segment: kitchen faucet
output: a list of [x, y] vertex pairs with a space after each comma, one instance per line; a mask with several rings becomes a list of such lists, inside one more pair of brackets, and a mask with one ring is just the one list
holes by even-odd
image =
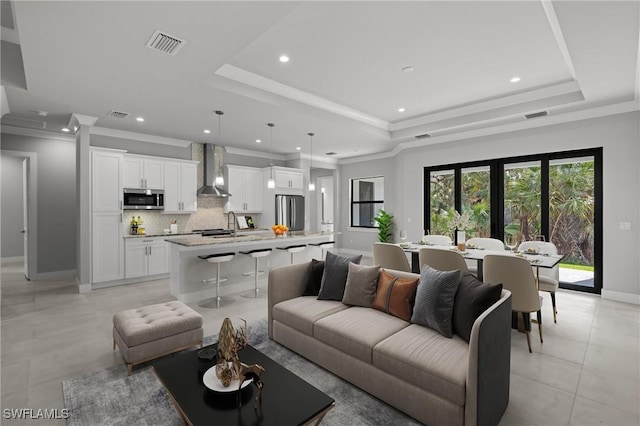
[[[236, 227], [236, 216], [235, 212], [231, 211], [229, 211], [228, 214], [228, 221], [227, 225], [229, 229], [234, 229], [233, 230], [235, 235]], [[233, 227], [233, 228], [229, 225], [232, 223]], [[233, 217], [232, 222], [231, 220], [231, 219], [232, 215]]]

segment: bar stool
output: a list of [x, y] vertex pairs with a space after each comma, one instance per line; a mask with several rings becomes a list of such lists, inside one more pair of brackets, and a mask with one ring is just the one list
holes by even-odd
[[321, 250], [321, 259], [324, 260], [326, 252], [330, 249], [334, 247], [335, 241], [326, 241], [328, 242], [314, 243], [310, 243], [310, 245], [319, 247]]
[[279, 250], [283, 250], [288, 252], [291, 256], [291, 264], [295, 263], [294, 262], [294, 253], [303, 251], [307, 246], [306, 244], [302, 244], [300, 245], [292, 245], [285, 247], [278, 247]]
[[216, 287], [216, 294], [214, 298], [206, 299], [200, 302], [197, 306], [215, 309], [229, 304], [233, 302], [233, 298], [229, 297], [220, 297], [219, 288], [219, 283], [227, 280], [227, 278], [220, 278], [220, 264], [222, 263], [231, 261], [235, 255], [234, 251], [227, 253], [222, 253], [198, 256], [199, 258], [216, 265], [216, 277], [214, 278], [203, 280], [203, 284], [207, 284], [212, 283], [215, 279]]
[[242, 297], [257, 298], [266, 297], [268, 293], [264, 291], [260, 292], [258, 285], [259, 267], [259, 259], [270, 255], [272, 251], [272, 248], [264, 248], [262, 249], [257, 249], [246, 251], [240, 251], [239, 253], [243, 254], [248, 255], [255, 259], [255, 287], [253, 291], [249, 291], [241, 294]]

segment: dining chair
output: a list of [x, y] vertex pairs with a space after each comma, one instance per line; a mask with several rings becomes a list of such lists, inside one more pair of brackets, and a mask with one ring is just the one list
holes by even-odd
[[521, 314], [524, 325], [529, 352], [532, 353], [530, 337], [531, 325], [531, 319], [530, 314], [536, 311], [540, 340], [543, 344], [543, 337], [541, 311], [542, 299], [539, 295], [534, 274], [529, 262], [522, 258], [506, 255], [495, 255], [489, 254], [484, 257], [483, 264], [483, 280], [487, 283], [502, 283], [504, 289], [509, 290], [512, 294], [512, 310], [515, 314], [517, 320], [517, 313]]
[[395, 244], [376, 242], [372, 245], [373, 265], [380, 265], [382, 268], [398, 270], [407, 272], [411, 272], [411, 267], [407, 258], [407, 256], [401, 247]]
[[456, 251], [436, 248], [427, 247], [419, 249], [419, 260], [420, 270], [425, 264], [435, 269], [442, 271], [449, 271], [456, 270], [467, 271], [468, 269], [464, 259], [461, 254]]
[[[503, 241], [494, 238], [480, 237], [475, 237], [468, 239], [465, 243], [468, 248], [474, 247], [486, 250], [501, 251], [505, 249]], [[469, 271], [473, 274], [477, 274], [477, 261], [471, 260], [466, 261]]]
[[422, 237], [422, 241], [427, 244], [431, 245], [444, 246], [450, 246], [452, 245], [452, 241], [450, 237], [445, 235], [426, 235]]
[[[552, 268], [541, 268], [537, 271], [538, 277], [538, 290], [549, 292], [551, 298], [554, 323], [557, 323], [557, 311], [555, 294], [559, 287], [559, 263]], [[525, 241], [520, 244], [518, 248], [518, 252], [526, 252], [530, 249], [534, 249], [535, 251], [544, 254], [555, 255], [559, 254], [557, 248], [552, 242], [534, 241]]]

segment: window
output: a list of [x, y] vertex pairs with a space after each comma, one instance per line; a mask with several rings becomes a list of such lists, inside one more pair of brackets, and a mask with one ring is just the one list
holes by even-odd
[[601, 293], [602, 284], [602, 148], [536, 154], [516, 157], [492, 159], [474, 162], [425, 167], [425, 200], [423, 221], [425, 233], [451, 235], [450, 222], [455, 211], [469, 214], [473, 225], [471, 229], [467, 229], [467, 237], [491, 237], [517, 244], [523, 241], [543, 240], [552, 242], [564, 257], [559, 268], [559, 278], [561, 287], [596, 293]]
[[374, 219], [380, 209], [384, 209], [384, 177], [371, 177], [369, 178], [360, 178], [351, 180], [351, 227], [374, 228], [378, 226]]

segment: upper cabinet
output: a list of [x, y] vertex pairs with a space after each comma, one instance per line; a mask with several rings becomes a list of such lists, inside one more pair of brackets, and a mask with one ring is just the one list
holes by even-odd
[[123, 188], [163, 189], [164, 185], [164, 160], [155, 158], [135, 155], [124, 155], [123, 183]]
[[197, 162], [187, 161], [164, 161], [164, 213], [195, 213], [197, 209]]
[[278, 167], [273, 167], [274, 178], [276, 187], [276, 189], [286, 189], [303, 190], [304, 182], [304, 172], [298, 169]]
[[232, 211], [236, 213], [261, 213], [263, 206], [262, 198], [263, 176], [261, 169], [240, 166], [228, 165], [228, 190], [231, 195], [225, 207], [225, 211]]

